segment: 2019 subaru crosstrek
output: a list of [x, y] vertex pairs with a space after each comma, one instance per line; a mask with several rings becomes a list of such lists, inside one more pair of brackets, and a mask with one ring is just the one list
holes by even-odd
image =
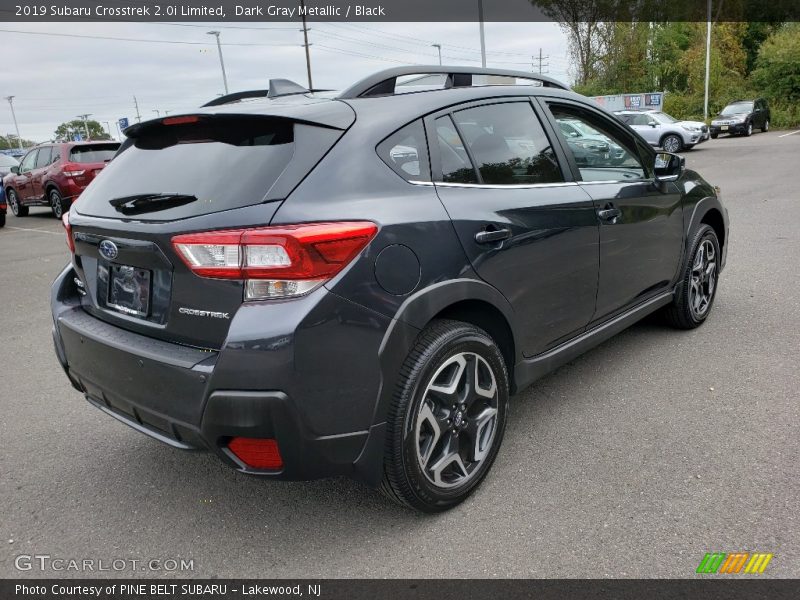
[[[424, 511], [442, 511], [465, 499], [487, 474], [503, 439], [509, 395], [657, 309], [677, 328], [695, 328], [709, 317], [727, 252], [728, 218], [715, 189], [673, 154], [661, 153], [592, 102], [549, 78], [514, 72], [436, 66], [392, 69], [372, 75], [339, 93], [313, 93], [280, 79], [264, 90], [223, 97], [198, 110], [132, 125], [118, 154], [64, 218], [72, 260], [54, 282], [52, 296], [55, 350], [72, 384], [96, 407], [138, 430], [175, 447], [208, 449], [233, 469], [270, 478], [303, 479], [345, 474], [380, 487], [396, 502]], [[560, 123], [582, 124], [625, 154], [578, 164]], [[441, 90], [402, 85], [422, 73], [441, 78]]]

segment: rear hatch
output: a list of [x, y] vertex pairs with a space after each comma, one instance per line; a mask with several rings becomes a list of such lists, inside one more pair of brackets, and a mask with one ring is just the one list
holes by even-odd
[[97, 176], [112, 159], [121, 145], [115, 142], [83, 144], [74, 146], [69, 150], [68, 165], [64, 166], [63, 171], [74, 173], [73, 180], [78, 184], [85, 187]]
[[103, 174], [88, 187], [68, 214], [84, 309], [100, 319], [149, 336], [201, 348], [218, 349], [225, 340], [231, 320], [243, 301], [243, 280], [201, 277], [190, 269], [172, 241], [180, 234], [267, 226], [282, 201], [332, 147], [355, 118], [345, 103], [327, 102], [338, 106], [322, 111], [318, 122], [313, 122], [314, 110], [288, 110], [289, 115], [235, 114], [205, 114], [170, 117], [137, 125], [125, 132], [130, 136]]

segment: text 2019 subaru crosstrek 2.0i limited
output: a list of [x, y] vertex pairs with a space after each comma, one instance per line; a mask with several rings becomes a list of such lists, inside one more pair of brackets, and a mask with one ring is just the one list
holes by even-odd
[[[709, 316], [727, 251], [728, 217], [716, 191], [676, 155], [659, 153], [619, 120], [552, 79], [514, 72], [439, 66], [390, 69], [370, 76], [340, 93], [310, 92], [285, 80], [271, 80], [270, 89], [225, 96], [194, 112], [135, 124], [115, 158], [85, 191], [64, 220], [73, 259], [53, 283], [52, 300], [56, 352], [72, 384], [98, 408], [139, 431], [175, 447], [208, 449], [236, 470], [269, 478], [304, 479], [344, 474], [380, 487], [394, 500], [423, 511], [442, 511], [462, 501], [486, 477], [503, 438], [509, 395], [657, 309], [677, 328], [696, 328]], [[559, 122], [575, 124], [625, 154], [577, 162]]]

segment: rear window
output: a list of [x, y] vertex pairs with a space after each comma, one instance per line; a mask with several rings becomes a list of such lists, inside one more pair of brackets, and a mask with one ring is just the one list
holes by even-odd
[[80, 197], [77, 208], [80, 213], [96, 216], [123, 218], [134, 213], [139, 220], [168, 220], [191, 217], [260, 203], [292, 159], [294, 151], [294, 122], [284, 119], [261, 117], [217, 116], [203, 118], [198, 122], [170, 125], [155, 124], [134, 133], [135, 137], [126, 141], [118, 155]]
[[100, 163], [110, 161], [114, 156], [120, 145], [114, 142], [113, 144], [91, 145], [82, 145], [71, 148], [69, 160], [72, 162], [83, 163]]

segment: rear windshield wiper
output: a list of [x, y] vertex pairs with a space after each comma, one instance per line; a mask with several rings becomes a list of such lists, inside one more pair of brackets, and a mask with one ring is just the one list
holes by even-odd
[[119, 212], [127, 216], [163, 210], [177, 207], [197, 201], [197, 197], [193, 195], [170, 193], [151, 193], [149, 194], [140, 194], [112, 199], [108, 202]]

